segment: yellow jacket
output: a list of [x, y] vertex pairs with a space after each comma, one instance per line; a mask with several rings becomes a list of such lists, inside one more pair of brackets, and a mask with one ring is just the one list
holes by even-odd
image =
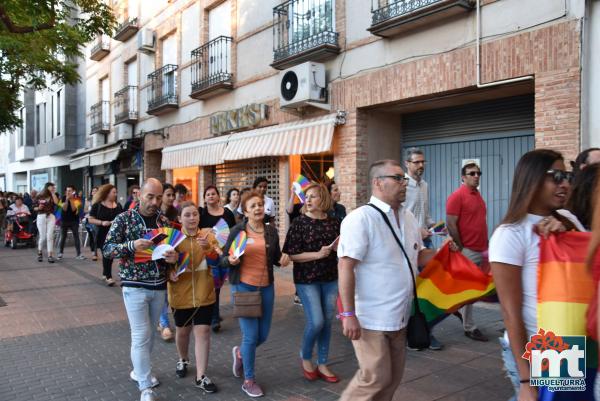
[[[208, 266], [205, 257], [208, 252], [218, 246], [218, 244], [210, 228], [199, 230], [197, 234], [192, 236], [188, 235], [184, 241], [176, 247], [176, 252], [187, 252], [190, 256], [190, 262], [185, 271], [178, 276], [178, 281], [168, 281], [168, 301], [170, 306], [175, 309], [187, 309], [202, 306], [210, 305], [216, 302], [216, 298], [213, 277], [211, 270]], [[206, 236], [208, 232], [209, 245], [205, 248], [201, 247], [197, 242], [197, 238]]]

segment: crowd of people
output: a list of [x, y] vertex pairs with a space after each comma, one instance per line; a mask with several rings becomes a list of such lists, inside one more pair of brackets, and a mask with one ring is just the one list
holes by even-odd
[[[402, 379], [406, 356], [407, 329], [414, 298], [414, 278], [435, 254], [432, 227], [436, 224], [429, 212], [430, 189], [423, 177], [427, 163], [423, 150], [413, 148], [408, 150], [403, 164], [394, 160], [380, 160], [368, 168], [372, 194], [368, 204], [348, 213], [340, 201], [340, 190], [334, 181], [309, 183], [301, 203], [292, 187], [286, 209], [291, 225], [284, 239], [279, 237], [274, 200], [266, 196], [269, 181], [259, 176], [250, 188], [230, 188], [223, 201], [217, 187], [210, 185], [203, 192], [204, 207], [187, 200], [187, 188], [150, 178], [129, 190], [129, 200], [123, 209], [117, 201], [117, 189], [109, 184], [93, 189], [86, 203], [71, 185], [67, 187], [61, 199], [50, 182], [27, 204], [24, 197], [0, 194], [0, 221], [16, 213], [34, 213], [38, 234], [38, 260], [42, 261], [45, 244], [48, 262], [54, 263], [54, 228], [57, 208], [61, 209], [61, 236], [58, 259], [62, 258], [67, 230], [72, 230], [78, 259], [83, 258], [78, 234], [81, 217], [89, 234], [93, 261], [101, 250], [103, 279], [108, 286], [114, 285], [112, 262], [118, 259], [120, 283], [131, 332], [131, 379], [137, 381], [142, 401], [154, 401], [159, 380], [152, 374], [151, 351], [157, 328], [164, 340], [175, 339], [176, 353], [175, 374], [182, 379], [188, 375], [190, 336], [194, 336], [195, 386], [210, 394], [219, 388], [209, 375], [210, 335], [221, 330], [220, 291], [228, 280], [241, 332], [240, 342], [231, 348], [232, 375], [243, 379], [241, 389], [251, 398], [265, 395], [256, 378], [255, 363], [259, 346], [268, 340], [275, 300], [275, 266], [285, 267], [292, 263], [297, 299], [304, 309], [305, 325], [299, 349], [301, 373], [306, 380], [336, 383], [341, 379], [328, 365], [332, 326], [337, 310], [345, 336], [351, 339], [360, 368], [341, 396], [341, 400], [391, 400]], [[483, 173], [477, 160], [467, 160], [460, 169], [461, 186], [448, 196], [445, 219], [450, 250], [461, 253], [479, 268], [489, 259], [507, 332], [500, 339], [504, 364], [518, 400], [536, 400], [536, 388], [529, 386], [529, 364], [521, 356], [529, 337], [537, 332], [537, 271], [540, 237], [567, 230], [588, 231], [600, 226], [597, 195], [600, 191], [600, 149], [584, 150], [572, 165], [573, 171], [567, 171], [562, 155], [554, 150], [539, 149], [525, 153], [516, 166], [508, 210], [488, 242], [487, 206], [479, 190]], [[135, 253], [152, 247], [152, 241], [144, 238], [147, 232], [162, 227], [178, 228], [186, 238], [157, 261], [135, 261]], [[465, 336], [475, 341], [489, 341], [485, 332], [475, 324], [471, 303], [457, 311]], [[225, 245], [221, 247], [212, 228], [222, 219], [231, 230]], [[242, 232], [248, 240], [242, 256], [227, 252]], [[179, 255], [185, 253], [191, 258], [185, 270], [177, 270]], [[429, 349], [439, 351], [445, 347], [440, 340], [431, 334]], [[169, 311], [175, 327], [170, 326]]]

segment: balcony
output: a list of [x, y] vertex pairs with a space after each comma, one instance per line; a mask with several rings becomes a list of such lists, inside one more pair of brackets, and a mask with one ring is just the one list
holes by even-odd
[[115, 30], [114, 39], [122, 42], [126, 41], [137, 33], [139, 28], [138, 25], [138, 21], [137, 17], [133, 18], [130, 18], [121, 23]]
[[232, 37], [219, 36], [191, 52], [192, 60], [192, 70], [191, 97], [197, 99], [205, 99], [233, 89], [231, 67], [231, 49]]
[[127, 86], [114, 94], [113, 111], [115, 120], [114, 124], [116, 125], [122, 123], [136, 124], [138, 117], [138, 100], [137, 95], [138, 91], [137, 86]]
[[153, 115], [160, 115], [178, 108], [177, 82], [177, 78], [176, 74], [178, 65], [168, 64], [148, 75], [148, 79], [152, 82], [148, 89], [148, 106], [147, 113]]
[[372, 0], [372, 24], [368, 31], [375, 35], [383, 37], [391, 37], [402, 33], [411, 30], [428, 25], [434, 24], [443, 19], [449, 18], [468, 11], [474, 8], [474, 0]]
[[109, 116], [110, 110], [110, 101], [101, 101], [91, 106], [90, 110], [91, 116], [91, 134], [106, 134], [110, 132], [110, 120]]
[[110, 37], [106, 36], [107, 35], [103, 35], [98, 37], [94, 45], [91, 50], [90, 58], [95, 61], [99, 61], [103, 59], [103, 58], [110, 53]]
[[335, 30], [335, 18], [334, 14], [335, 0], [288, 0], [273, 9], [274, 23], [273, 29], [274, 39], [274, 60], [271, 66], [277, 69], [284, 69], [308, 61], [320, 61], [337, 55], [340, 50], [338, 43], [338, 34]]

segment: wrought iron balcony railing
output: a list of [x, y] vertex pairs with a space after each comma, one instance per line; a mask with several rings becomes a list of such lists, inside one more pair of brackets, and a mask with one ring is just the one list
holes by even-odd
[[327, 58], [339, 53], [338, 34], [335, 29], [335, 0], [288, 0], [273, 9], [274, 24], [273, 28], [274, 42], [274, 60], [271, 65], [275, 68], [283, 69], [308, 60], [315, 61]]
[[372, 25], [368, 30], [374, 34], [385, 37], [390, 37], [402, 32], [429, 24], [441, 19], [467, 11], [473, 8], [474, 4], [474, 0], [372, 0]]
[[91, 134], [95, 134], [100, 133], [104, 134], [110, 131], [110, 101], [101, 101], [91, 106], [90, 110], [91, 116]]
[[138, 23], [138, 17], [129, 18], [120, 24], [115, 30], [114, 39], [119, 41], [124, 42], [136, 34], [139, 28]]
[[192, 73], [191, 92], [190, 96], [197, 99], [204, 99], [222, 92], [232, 89], [231, 54], [231, 49], [232, 37], [220, 36], [193, 50], [191, 53], [192, 59]]
[[177, 79], [177, 72], [178, 66], [173, 64], [168, 64], [148, 75], [148, 79], [152, 82], [148, 89], [148, 107], [147, 112], [148, 114], [157, 115], [162, 114], [170, 110], [178, 108]]
[[99, 61], [109, 54], [110, 50], [110, 38], [106, 35], [102, 35], [97, 38], [94, 46], [92, 48], [90, 54], [90, 58], [95, 61]]
[[115, 125], [121, 123], [135, 123], [138, 119], [138, 106], [137, 104], [138, 100], [137, 96], [138, 90], [137, 86], [127, 86], [114, 94], [113, 110], [115, 121]]

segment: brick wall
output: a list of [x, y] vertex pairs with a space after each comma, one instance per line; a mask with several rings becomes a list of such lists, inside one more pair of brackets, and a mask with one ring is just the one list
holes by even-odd
[[[535, 125], [536, 147], [548, 147], [562, 151], [566, 159], [573, 159], [579, 150], [580, 100], [580, 21], [568, 21], [484, 43], [482, 47], [482, 83], [530, 75], [535, 77]], [[367, 183], [366, 118], [360, 113], [363, 108], [415, 98], [431, 98], [444, 93], [474, 87], [476, 82], [476, 47], [466, 48], [391, 66], [332, 83], [331, 92], [333, 108], [349, 112], [346, 126], [337, 129], [334, 149], [336, 174], [342, 190], [342, 202], [351, 209], [367, 201]]]

